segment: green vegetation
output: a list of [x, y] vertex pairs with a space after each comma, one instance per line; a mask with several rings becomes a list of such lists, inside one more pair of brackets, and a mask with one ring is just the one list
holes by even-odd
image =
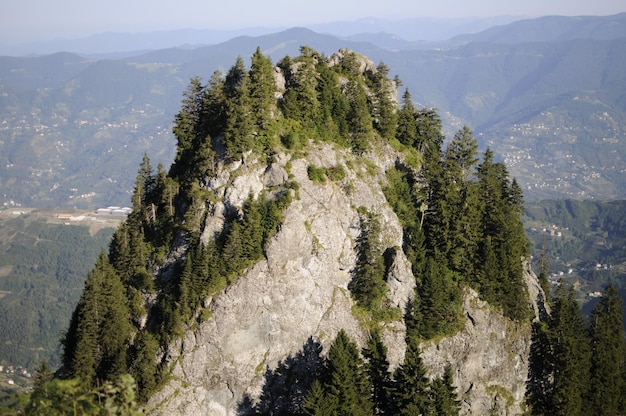
[[23, 414], [37, 416], [94, 415], [104, 415], [137, 416], [145, 414], [137, 403], [135, 396], [135, 383], [131, 376], [123, 375], [114, 382], [108, 382], [101, 386], [88, 389], [77, 379], [71, 379], [65, 380], [55, 379], [36, 388], [31, 395], [23, 411], [16, 409], [14, 414]]
[[353, 415], [391, 414], [398, 415], [456, 415], [461, 408], [452, 381], [451, 368], [447, 366], [443, 375], [431, 381], [427, 378], [417, 343], [408, 339], [407, 351], [403, 362], [392, 374], [389, 370], [389, 364], [386, 358], [386, 351], [377, 332], [372, 332], [368, 347], [360, 353], [352, 340], [341, 329], [330, 348], [321, 373], [313, 383], [305, 398], [302, 413], [306, 415], [326, 415], [330, 414]]
[[551, 301], [552, 308], [551, 315], [540, 322], [533, 324], [533, 341], [531, 349], [526, 395], [531, 415], [618, 415], [626, 412], [626, 404], [623, 393], [626, 386], [626, 373], [624, 369], [626, 362], [626, 341], [621, 317], [623, 313], [622, 300], [614, 287], [609, 285], [599, 303], [594, 307], [587, 325], [579, 305], [575, 298], [573, 289], [562, 282]]
[[546, 275], [563, 273], [563, 278], [570, 284], [578, 282], [581, 291], [590, 292], [599, 291], [611, 281], [619, 291], [626, 289], [623, 277], [626, 270], [623, 265], [626, 260], [626, 201], [587, 201], [566, 200], [562, 201], [545, 201], [525, 205], [525, 225], [528, 236], [533, 242], [536, 261], [535, 266], [540, 270], [542, 258]]
[[60, 365], [59, 337], [67, 329], [68, 319], [80, 297], [85, 277], [94, 264], [99, 252], [106, 247], [114, 230], [114, 224], [107, 225], [91, 234], [89, 227], [82, 225], [62, 225], [59, 221], [47, 222], [55, 214], [45, 211], [36, 211], [18, 216], [6, 212], [0, 222], [0, 314], [3, 318], [0, 322], [0, 331], [2, 338], [0, 345], [0, 365], [26, 368], [31, 372], [44, 359], [54, 368]]
[[[404, 228], [404, 251], [411, 263], [417, 282], [415, 298], [410, 310], [412, 325], [424, 339], [455, 333], [461, 324], [461, 289], [464, 284], [476, 288], [483, 299], [502, 309], [505, 315], [513, 319], [522, 320], [529, 317], [528, 296], [522, 277], [522, 258], [528, 257], [529, 249], [521, 220], [523, 205], [522, 193], [515, 180], [510, 181], [505, 164], [493, 162], [493, 152], [487, 149], [480, 164], [477, 155], [477, 144], [467, 126], [457, 132], [444, 151], [441, 147], [443, 142], [437, 115], [432, 112], [416, 111], [404, 95], [405, 103], [398, 120], [404, 118], [406, 127], [400, 140], [420, 147], [427, 156], [421, 170], [417, 171], [400, 163], [387, 171], [388, 186], [384, 190], [387, 199], [399, 218]], [[407, 117], [410, 110], [414, 117]]]

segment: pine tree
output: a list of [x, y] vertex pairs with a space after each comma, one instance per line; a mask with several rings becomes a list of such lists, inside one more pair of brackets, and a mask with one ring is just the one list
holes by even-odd
[[356, 344], [349, 337], [342, 328], [337, 335], [329, 350], [326, 367], [327, 378], [324, 384], [324, 390], [331, 403], [337, 403], [336, 414], [341, 415], [371, 415], [373, 411], [373, 405], [370, 399], [371, 386]]
[[416, 143], [418, 132], [417, 128], [416, 115], [417, 111], [412, 102], [411, 94], [407, 88], [402, 97], [402, 106], [398, 113], [397, 119], [396, 138], [403, 144], [409, 146], [414, 146]]
[[622, 299], [612, 283], [608, 285], [603, 296], [591, 312], [589, 330], [592, 351], [591, 366], [590, 389], [587, 409], [590, 414], [601, 415], [613, 415], [622, 414], [626, 409], [621, 408], [620, 398], [624, 387], [623, 383], [622, 374], [626, 361], [626, 348], [624, 335]]
[[528, 294], [526, 286], [523, 281], [523, 267], [522, 260], [528, 253], [528, 245], [521, 220], [521, 215], [523, 207], [520, 196], [509, 181], [508, 172], [504, 164], [493, 162], [493, 152], [488, 148], [484, 155], [482, 163], [477, 167], [478, 184], [482, 201], [482, 223], [483, 244], [479, 258], [483, 265], [480, 285], [480, 292], [484, 299], [503, 308], [504, 315], [518, 320], [527, 318], [530, 314], [528, 306]]
[[461, 407], [454, 385], [452, 369], [449, 363], [444, 368], [444, 372], [442, 376], [434, 379], [432, 383], [432, 391], [435, 413], [438, 416], [453, 416], [459, 414]]
[[549, 415], [551, 411], [551, 405], [553, 372], [554, 362], [548, 324], [540, 321], [532, 323], [532, 332], [529, 359], [529, 365], [525, 396], [526, 402], [529, 406], [530, 411], [530, 415]]
[[254, 148], [254, 143], [253, 139], [254, 131], [253, 109], [250, 94], [250, 80], [249, 75], [245, 68], [243, 58], [238, 57], [235, 64], [231, 68], [226, 76], [225, 82], [226, 100], [226, 119], [224, 135], [226, 151], [229, 157], [235, 158]]
[[420, 276], [420, 281], [416, 289], [417, 304], [420, 309], [420, 314], [422, 321], [417, 323], [418, 334], [424, 339], [430, 339], [439, 335], [446, 335], [456, 332], [461, 324], [461, 310], [460, 305], [461, 293], [458, 284], [453, 281], [451, 273], [444, 264], [439, 263], [434, 257], [430, 257], [426, 259], [424, 272]]
[[36, 369], [33, 375], [33, 387], [35, 390], [43, 388], [45, 384], [52, 380], [54, 376], [53, 372], [50, 369], [46, 360], [44, 359]]
[[478, 162], [478, 143], [474, 140], [472, 131], [469, 127], [465, 126], [456, 132], [452, 140], [447, 146], [445, 154], [446, 166], [447, 170], [452, 170], [456, 179], [460, 182], [469, 179], [471, 173]]
[[389, 369], [389, 363], [387, 359], [387, 349], [382, 340], [378, 330], [371, 331], [367, 346], [363, 351], [363, 355], [367, 361], [366, 366], [369, 379], [372, 385], [372, 393], [371, 397], [374, 407], [374, 414], [386, 414], [390, 405], [389, 400], [389, 396], [391, 385], [391, 375]]
[[138, 388], [138, 399], [143, 402], [147, 401], [158, 385], [159, 375], [159, 371], [155, 364], [159, 345], [153, 335], [147, 331], [143, 331], [139, 337], [135, 342], [132, 354], [131, 365], [129, 371], [131, 375], [135, 378]]
[[101, 253], [93, 269], [87, 277], [83, 294], [73, 314], [68, 331], [63, 340], [64, 351], [63, 356], [64, 365], [74, 376], [80, 377], [89, 387], [103, 380], [110, 380], [126, 372], [126, 350], [131, 328], [124, 287], [104, 253]]
[[300, 48], [300, 56], [293, 60], [289, 59], [283, 60], [279, 65], [282, 69], [286, 79], [287, 86], [287, 90], [284, 94], [281, 107], [284, 113], [285, 117], [291, 118], [299, 122], [305, 130], [314, 131], [317, 127], [316, 123], [320, 120], [321, 111], [321, 107], [318, 95], [318, 90], [319, 74], [316, 68], [319, 58], [319, 53], [308, 47], [304, 46]]
[[431, 108], [423, 108], [416, 113], [415, 117], [417, 129], [417, 135], [414, 146], [425, 154], [425, 159], [427, 160], [431, 158], [441, 159], [442, 147], [445, 138], [442, 133], [442, 122], [436, 110]]
[[357, 260], [352, 279], [349, 284], [348, 287], [357, 303], [362, 307], [372, 312], [379, 310], [387, 289], [384, 279], [385, 267], [380, 240], [380, 222], [373, 214], [367, 213], [361, 218], [361, 232], [356, 242], [357, 248]]
[[[250, 82], [250, 98], [251, 106], [254, 110], [253, 116], [256, 133], [260, 136], [268, 138], [274, 135], [274, 120], [273, 115], [276, 105], [275, 92], [276, 88], [274, 78], [273, 66], [270, 58], [263, 55], [258, 46], [251, 58], [251, 67], [249, 72]], [[261, 148], [270, 149], [270, 143], [266, 142], [257, 147]]]
[[417, 337], [407, 336], [407, 347], [403, 363], [395, 370], [393, 377], [393, 386], [391, 396], [392, 415], [426, 415], [433, 414], [434, 409], [434, 405], [431, 398], [430, 383], [425, 370], [421, 356]]
[[191, 161], [194, 154], [194, 144], [198, 135], [199, 123], [202, 111], [204, 88], [199, 77], [192, 78], [188, 87], [183, 96], [181, 109], [175, 118], [173, 132], [177, 140], [177, 150], [175, 160], [170, 169], [170, 174], [181, 183], [187, 183], [189, 179]]
[[550, 401], [550, 415], [564, 415], [572, 416], [585, 414], [584, 402], [589, 386], [590, 362], [590, 346], [587, 336], [587, 332], [582, 312], [575, 298], [573, 289], [567, 289], [562, 281], [553, 303], [550, 325], [550, 342], [553, 353], [553, 378]]
[[339, 405], [335, 396], [329, 396], [325, 391], [320, 381], [319, 380], [315, 380], [312, 385], [311, 391], [309, 393], [306, 397], [303, 406], [303, 414], [310, 416], [339, 416], [338, 409]]
[[394, 104], [396, 97], [395, 85], [388, 79], [389, 73], [389, 68], [381, 61], [373, 78], [374, 99], [373, 112], [374, 124], [377, 130], [383, 138], [390, 139], [394, 137], [396, 132], [397, 118]]
[[364, 89], [360, 83], [354, 80], [349, 80], [346, 86], [346, 94], [348, 98], [349, 106], [349, 110], [347, 115], [348, 119], [351, 147], [356, 154], [361, 154], [368, 150], [370, 145], [369, 143], [372, 137], [373, 128], [372, 123], [372, 118], [369, 111], [366, 94]]

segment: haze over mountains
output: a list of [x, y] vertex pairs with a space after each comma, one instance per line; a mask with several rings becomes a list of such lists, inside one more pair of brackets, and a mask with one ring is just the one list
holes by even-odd
[[[403, 82], [400, 92], [408, 88], [417, 106], [436, 107], [443, 117], [448, 138], [464, 124], [471, 126], [482, 147], [490, 146], [523, 186], [527, 200], [570, 197], [575, 198], [617, 199], [626, 197], [626, 41], [626, 14], [602, 17], [548, 17], [513, 22], [480, 20], [443, 24], [439, 22], [400, 22], [394, 26], [373, 20], [354, 22], [351, 35], [346, 24], [309, 29], [295, 28], [274, 32], [257, 27], [248, 35], [224, 39], [237, 33], [164, 32], [151, 35], [100, 35], [81, 41], [91, 49], [89, 54], [58, 53], [31, 57], [0, 57], [0, 204], [40, 207], [91, 207], [128, 204], [136, 171], [144, 151], [156, 162], [170, 163], [175, 144], [170, 125], [189, 79], [196, 75], [207, 81], [215, 70], [226, 71], [239, 55], [248, 60], [257, 46], [276, 63], [277, 58], [297, 55], [302, 44], [328, 55], [342, 48], [352, 49], [388, 66]], [[182, 46], [132, 53], [133, 49], [151, 49], [149, 42], [160, 46], [166, 40]], [[185, 40], [200, 34], [211, 46]], [[415, 27], [413, 40], [406, 37], [410, 26]], [[347, 31], [340, 36], [322, 33], [338, 32], [342, 26]], [[96, 49], [101, 40], [112, 49]], [[128, 48], [118, 49], [115, 37]], [[450, 41], [432, 41], [449, 35]]]
[[[95, 34], [87, 37], [67, 39], [59, 38], [38, 42], [20, 43], [0, 42], [0, 55], [20, 56], [49, 54], [61, 51], [70, 51], [85, 55], [104, 54], [121, 54], [174, 47], [215, 44], [224, 42], [239, 36], [259, 36], [284, 31], [290, 27], [257, 26], [230, 30], [186, 29], [140, 33], [117, 33], [111, 32]], [[350, 21], [340, 21], [306, 26], [316, 32], [354, 40], [373, 37], [375, 45], [386, 36], [390, 36], [398, 42], [414, 45], [417, 41], [444, 41], [461, 34], [476, 33], [497, 25], [502, 25], [521, 19], [512, 15], [486, 18], [460, 18], [454, 19], [432, 18], [416, 18], [401, 20], [388, 20], [374, 17]]]

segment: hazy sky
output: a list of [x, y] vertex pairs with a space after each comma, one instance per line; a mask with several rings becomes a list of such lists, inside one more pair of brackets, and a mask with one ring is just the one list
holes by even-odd
[[223, 0], [219, 1], [201, 0], [2, 0], [0, 6], [0, 43], [13, 43], [34, 40], [80, 37], [100, 32], [139, 32], [185, 28], [206, 29], [233, 29], [253, 26], [286, 27], [343, 20], [354, 20], [365, 17], [396, 18], [429, 17], [483, 17], [507, 15], [532, 17], [550, 14], [561, 15], [609, 15], [626, 11], [625, 0], [386, 0]]

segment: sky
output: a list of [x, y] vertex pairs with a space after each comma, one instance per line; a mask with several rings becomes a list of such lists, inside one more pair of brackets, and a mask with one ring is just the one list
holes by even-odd
[[102, 1], [80, 0], [4, 0], [0, 2], [0, 42], [5, 44], [32, 41], [43, 41], [61, 38], [72, 39], [105, 32], [139, 33], [161, 30], [186, 29], [239, 29], [249, 27], [272, 27], [280, 28], [372, 17], [391, 19], [428, 17], [447, 18], [507, 16], [534, 17], [549, 15], [608, 15], [626, 12], [626, 2], [622, 0], [378, 0], [240, 0], [233, 1], [189, 0], [112, 0]]

